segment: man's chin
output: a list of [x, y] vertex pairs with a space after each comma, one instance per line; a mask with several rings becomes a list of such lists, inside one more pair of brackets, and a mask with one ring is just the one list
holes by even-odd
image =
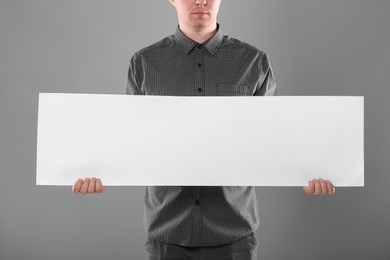
[[207, 28], [210, 24], [209, 21], [204, 20], [200, 20], [198, 21], [194, 21], [193, 23], [193, 27], [199, 29]]

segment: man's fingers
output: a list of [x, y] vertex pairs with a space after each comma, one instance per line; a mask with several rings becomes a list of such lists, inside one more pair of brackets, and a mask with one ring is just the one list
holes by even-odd
[[326, 183], [328, 188], [328, 194], [333, 194], [335, 193], [335, 189], [333, 185], [329, 180], [325, 180]]
[[311, 181], [309, 181], [308, 186], [304, 186], [303, 189], [303, 191], [307, 194], [312, 194], [314, 191], [314, 183]]
[[304, 192], [307, 194], [322, 195], [329, 194], [331, 195], [335, 193], [335, 189], [331, 181], [320, 178], [321, 179], [313, 179], [309, 181], [309, 185], [307, 186], [302, 187]]
[[90, 179], [90, 182], [88, 186], [88, 193], [91, 194], [95, 193], [95, 190], [96, 178], [94, 177]]
[[319, 194], [328, 194], [328, 188], [327, 184], [324, 179], [319, 179], [319, 181], [321, 188], [321, 193]]
[[80, 177], [73, 186], [72, 188], [72, 192], [75, 193], [79, 193], [82, 185], [83, 183], [83, 181]]
[[78, 179], [75, 183], [72, 188], [72, 191], [75, 193], [79, 193], [84, 195], [87, 194], [101, 193], [102, 192], [105, 190], [106, 186], [103, 186], [103, 185], [100, 179], [93, 177], [92, 178]]
[[80, 190], [80, 193], [84, 195], [87, 194], [90, 181], [90, 179], [89, 178], [85, 178], [83, 182], [82, 186]]
[[100, 193], [104, 191], [105, 190], [105, 186], [103, 186], [101, 180], [98, 178], [96, 181], [96, 192]]
[[321, 185], [319, 181], [320, 180], [314, 179], [313, 181], [315, 185], [314, 191], [314, 195], [315, 194], [317, 195], [322, 193]]

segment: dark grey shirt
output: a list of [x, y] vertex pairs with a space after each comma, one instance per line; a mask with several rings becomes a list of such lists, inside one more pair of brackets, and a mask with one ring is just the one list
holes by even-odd
[[[131, 59], [126, 90], [127, 94], [148, 95], [193, 96], [237, 96], [276, 95], [276, 88], [270, 64], [266, 54], [253, 46], [222, 34], [218, 24], [218, 30], [212, 37], [203, 44], [199, 44], [188, 38], [177, 28], [176, 33], [164, 39], [135, 53]], [[248, 235], [257, 229], [259, 223], [258, 216], [258, 209], [254, 187], [185, 187], [181, 186], [171, 187], [152, 186], [146, 188], [145, 203], [145, 221], [148, 237], [174, 244], [185, 246], [206, 246], [230, 243]], [[153, 163], [152, 157], [149, 163]]]

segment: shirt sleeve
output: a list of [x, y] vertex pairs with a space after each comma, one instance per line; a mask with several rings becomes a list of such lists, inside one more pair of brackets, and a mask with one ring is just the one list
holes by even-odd
[[142, 74], [141, 65], [138, 61], [138, 57], [135, 53], [130, 61], [127, 79], [126, 86], [126, 94], [131, 95], [145, 95], [144, 91], [142, 89], [142, 85], [141, 80]]
[[272, 68], [267, 55], [264, 52], [259, 62], [260, 72], [260, 79], [255, 92], [253, 96], [276, 96], [277, 94], [277, 89]]

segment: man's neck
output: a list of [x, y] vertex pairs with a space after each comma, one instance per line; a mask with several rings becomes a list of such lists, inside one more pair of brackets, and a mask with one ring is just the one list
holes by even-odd
[[182, 32], [189, 38], [196, 42], [201, 44], [208, 40], [208, 39], [214, 35], [217, 29], [217, 24], [216, 24], [213, 26], [206, 27], [202, 28], [195, 28], [183, 25], [180, 24], [179, 27]]

